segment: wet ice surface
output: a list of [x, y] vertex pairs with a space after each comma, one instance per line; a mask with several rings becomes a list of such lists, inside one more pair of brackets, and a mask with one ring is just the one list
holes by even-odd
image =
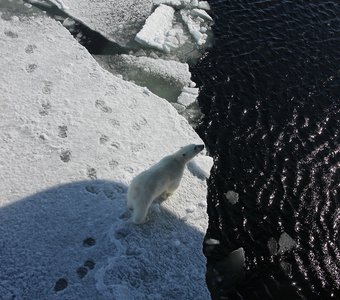
[[120, 79], [103, 70], [85, 49], [58, 23], [47, 17], [14, 16], [3, 9], [0, 19], [0, 107], [0, 163], [1, 167], [0, 210], [0, 295], [6, 299], [81, 299], [210, 299], [205, 282], [205, 259], [201, 251], [204, 234], [207, 226], [206, 205], [206, 182], [197, 170], [186, 169], [179, 189], [169, 200], [152, 208], [149, 222], [142, 226], [131, 224], [125, 202], [127, 187], [132, 177], [166, 155], [189, 143], [202, 143], [195, 132], [170, 104], [142, 88]]

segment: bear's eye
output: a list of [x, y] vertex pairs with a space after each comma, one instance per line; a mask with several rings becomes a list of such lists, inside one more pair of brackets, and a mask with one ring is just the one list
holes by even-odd
[[181, 155], [184, 157], [187, 155], [185, 153]]

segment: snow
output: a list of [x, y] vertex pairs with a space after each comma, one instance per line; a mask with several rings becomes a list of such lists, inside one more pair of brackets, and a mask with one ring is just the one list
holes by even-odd
[[198, 8], [206, 10], [210, 10], [210, 6], [208, 2], [206, 1], [200, 1], [198, 5]]
[[190, 93], [182, 92], [178, 98], [178, 103], [181, 104], [186, 107], [190, 105], [195, 102], [198, 96]]
[[153, 3], [159, 5], [147, 20], [141, 31], [136, 36], [135, 40], [143, 45], [168, 53], [182, 46], [186, 41], [186, 35], [183, 30], [176, 21], [177, 16], [174, 9], [181, 9], [180, 12], [183, 21], [187, 26], [190, 33], [198, 45], [201, 46], [206, 43], [208, 36], [207, 32], [210, 28], [213, 20], [207, 12], [198, 7], [207, 8], [206, 4], [196, 1], [164, 0], [158, 0]]
[[182, 91], [177, 100], [178, 103], [186, 107], [190, 105], [195, 102], [197, 98], [199, 93], [199, 89], [198, 88], [184, 87], [183, 87]]
[[168, 5], [174, 7], [178, 9], [183, 8], [198, 8], [206, 10], [210, 10], [210, 7], [207, 1], [187, 0], [155, 0], [153, 1], [154, 5], [159, 5], [163, 4]]
[[[141, 227], [130, 222], [130, 214], [126, 207], [126, 192], [129, 183], [134, 176], [163, 157], [190, 143], [202, 143], [197, 134], [169, 103], [140, 87], [122, 80], [103, 70], [87, 51], [77, 42], [61, 24], [45, 16], [31, 18], [21, 14], [20, 18], [0, 18], [0, 181], [0, 295], [6, 299], [210, 299], [205, 280], [205, 258], [202, 252], [202, 243], [207, 226], [206, 203], [206, 182], [186, 168], [180, 188], [166, 201], [151, 208], [150, 221]], [[64, 0], [64, 4], [74, 12], [75, 2], [82, 8], [85, 2]]]
[[[202, 10], [199, 10], [181, 9], [180, 12], [182, 18], [184, 22], [187, 26], [190, 33], [198, 45], [200, 46], [205, 44], [207, 40], [208, 36], [206, 33], [201, 33], [201, 28], [207, 28], [204, 26], [205, 22], [209, 16], [207, 13]], [[197, 14], [204, 14], [202, 13], [203, 11], [206, 15], [205, 14], [205, 20], [200, 16]]]
[[175, 10], [171, 7], [166, 5], [159, 5], [155, 10], [147, 19], [141, 31], [136, 35], [135, 40], [143, 45], [146, 45], [153, 48], [163, 51], [168, 52], [168, 47], [166, 43], [167, 39], [167, 34], [172, 28], [172, 24]]
[[158, 59], [142, 56], [137, 57], [137, 56], [122, 54], [124, 55], [117, 55], [111, 59], [110, 63], [111, 67], [117, 68], [120, 73], [125, 74], [132, 71], [138, 71], [139, 76], [152, 76], [163, 79], [170, 85], [174, 85], [181, 89], [182, 88], [191, 84], [191, 75], [188, 64], [170, 60]]
[[53, 0], [46, 0], [56, 5], [71, 17], [84, 24], [91, 29], [100, 33], [109, 40], [118, 44], [124, 47], [129, 45], [143, 25], [148, 16], [151, 14], [153, 6], [152, 0], [134, 1], [136, 0], [126, 0], [122, 1], [116, 0]]
[[209, 14], [204, 10], [200, 9], [192, 9], [191, 11], [191, 15], [195, 16], [200, 17], [205, 20], [211, 21], [213, 20]]

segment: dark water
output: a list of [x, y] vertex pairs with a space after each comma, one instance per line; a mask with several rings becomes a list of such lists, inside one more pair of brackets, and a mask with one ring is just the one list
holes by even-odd
[[[216, 161], [209, 182], [208, 200], [209, 226], [207, 236], [220, 240], [221, 244], [213, 252], [207, 254], [209, 264], [208, 283], [214, 299], [340, 299], [340, 239], [339, 235], [340, 219], [339, 193], [340, 161], [340, 2], [336, 0], [329, 1], [285, 0], [249, 1], [243, 0], [210, 1], [215, 24], [216, 44], [194, 69], [194, 79], [201, 87], [199, 102], [205, 117], [198, 130]], [[221, 259], [238, 247], [244, 247], [246, 259], [246, 275], [244, 280], [233, 282], [225, 276], [226, 270], [221, 267]], [[284, 231], [297, 243], [295, 248], [281, 255], [270, 253], [267, 243], [272, 237], [277, 241]], [[239, 193], [239, 202], [232, 206], [224, 195], [229, 189]]]

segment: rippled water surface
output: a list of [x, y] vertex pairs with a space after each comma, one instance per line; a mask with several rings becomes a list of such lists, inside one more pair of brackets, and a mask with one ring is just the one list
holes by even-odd
[[[340, 161], [340, 1], [269, 0], [265, 1], [215, 1], [210, 1], [215, 22], [216, 44], [194, 69], [195, 81], [201, 85], [200, 105], [205, 117], [198, 130], [216, 161], [209, 181], [208, 204], [210, 223], [207, 236], [220, 240], [221, 244], [208, 256], [209, 265], [208, 282], [214, 299], [319, 299], [340, 298], [340, 239], [339, 235], [340, 219], [339, 197]], [[230, 251], [239, 247], [244, 247], [246, 259], [246, 275], [243, 281], [230, 284], [220, 261]], [[284, 253], [277, 252], [276, 245], [282, 233], [286, 233], [296, 242], [296, 246]], [[225, 198], [228, 190], [239, 192], [239, 202], [233, 205]]]

